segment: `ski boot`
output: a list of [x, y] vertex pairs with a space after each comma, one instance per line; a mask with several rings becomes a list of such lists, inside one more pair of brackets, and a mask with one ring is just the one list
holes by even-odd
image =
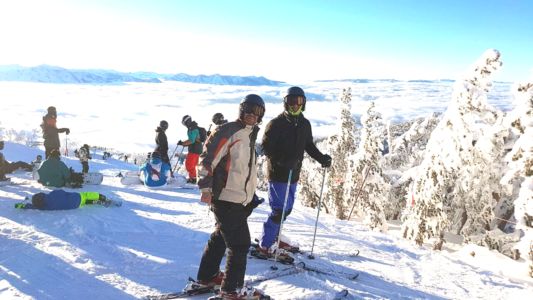
[[251, 249], [250, 254], [252, 256], [260, 259], [271, 260], [275, 260], [283, 264], [293, 264], [294, 262], [294, 258], [288, 254], [285, 250], [281, 249], [277, 249], [273, 250], [272, 247], [270, 249], [264, 248], [258, 245]]
[[241, 289], [236, 291], [230, 292], [226, 292], [221, 290], [217, 295], [208, 298], [208, 300], [268, 300], [272, 299], [261, 291], [252, 287], [244, 287]]
[[191, 296], [214, 292], [220, 289], [221, 284], [224, 277], [224, 272], [219, 271], [214, 277], [207, 281], [199, 280], [195, 280], [189, 277], [189, 282], [183, 290], [184, 294]]

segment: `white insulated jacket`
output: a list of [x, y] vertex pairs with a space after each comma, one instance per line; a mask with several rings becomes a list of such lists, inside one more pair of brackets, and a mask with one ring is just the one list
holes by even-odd
[[214, 201], [220, 200], [235, 203], [239, 203], [245, 206], [251, 202], [257, 186], [257, 161], [255, 147], [259, 127], [255, 126], [247, 126], [239, 120], [220, 125], [209, 137], [200, 156], [200, 160], [198, 172], [200, 179], [198, 184], [203, 193], [207, 191], [212, 192]]

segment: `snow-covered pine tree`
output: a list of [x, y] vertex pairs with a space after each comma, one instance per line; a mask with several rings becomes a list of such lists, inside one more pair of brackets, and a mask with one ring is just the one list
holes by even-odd
[[[419, 166], [423, 159], [428, 140], [440, 120], [440, 115], [436, 112], [424, 118], [420, 118], [411, 122], [405, 122], [405, 125], [411, 125], [408, 129], [399, 136], [392, 138], [392, 133], [397, 126], [403, 126], [403, 124], [398, 124], [388, 127], [389, 135], [389, 153], [384, 156], [382, 167], [384, 171], [387, 170], [386, 179], [391, 185], [390, 201], [393, 203], [398, 203], [398, 210], [408, 205], [412, 205], [412, 197], [411, 193], [412, 189], [413, 176], [417, 173], [415, 169]], [[392, 216], [396, 220], [399, 216]]]
[[344, 196], [347, 200], [349, 209], [355, 206], [355, 212], [360, 216], [364, 218], [364, 222], [369, 225], [372, 229], [387, 230], [387, 217], [391, 218], [394, 215], [401, 209], [397, 207], [397, 203], [390, 203], [388, 199], [390, 187], [383, 177], [381, 164], [383, 145], [386, 128], [380, 113], [376, 111], [374, 102], [371, 102], [367, 110], [361, 118], [362, 127], [361, 132], [361, 139], [356, 154], [349, 157], [350, 161], [349, 165], [349, 169], [346, 175], [346, 182], [350, 182], [345, 187]]
[[[533, 159], [533, 78], [528, 82], [518, 84], [514, 87], [516, 96], [516, 105], [514, 110], [509, 113], [508, 123], [512, 126], [511, 131], [511, 137], [516, 140], [512, 149], [506, 156], [506, 161], [508, 164], [508, 169], [505, 175], [502, 179], [502, 185], [508, 189], [504, 189], [502, 200], [498, 206], [499, 217], [506, 220], [513, 216], [513, 222], [504, 224], [511, 224], [516, 223], [515, 229], [522, 231], [520, 242], [514, 247], [522, 253], [526, 255], [529, 251], [533, 251], [533, 207]], [[533, 257], [531, 257], [530, 274], [533, 278]]]
[[499, 119], [498, 113], [486, 103], [486, 94], [491, 86], [490, 77], [501, 65], [499, 51], [490, 49], [485, 52], [464, 79], [456, 82], [451, 103], [437, 127], [431, 135], [424, 158], [419, 169], [419, 173], [414, 182], [414, 195], [415, 205], [407, 211], [402, 228], [404, 237], [414, 239], [418, 244], [422, 244], [426, 238], [435, 237], [442, 238], [445, 229], [453, 229], [467, 234], [488, 229], [492, 217], [495, 200], [493, 193], [500, 188], [493, 184], [500, 169], [492, 169], [497, 162], [499, 142], [497, 137], [502, 134], [500, 128], [491, 128]]
[[355, 121], [352, 116], [351, 111], [351, 100], [352, 102], [351, 88], [343, 89], [342, 95], [339, 100], [340, 104], [340, 119], [338, 123], [337, 135], [330, 138], [327, 142], [332, 158], [332, 164], [327, 179], [325, 192], [327, 191], [325, 199], [326, 204], [334, 211], [337, 217], [345, 220], [346, 202], [344, 198], [345, 194], [345, 190], [351, 184], [345, 184], [348, 171], [349, 157], [355, 153], [356, 149], [355, 141], [356, 129]]

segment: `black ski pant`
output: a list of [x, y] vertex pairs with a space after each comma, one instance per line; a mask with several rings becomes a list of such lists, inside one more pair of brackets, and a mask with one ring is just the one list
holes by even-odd
[[243, 205], [220, 200], [215, 200], [212, 205], [212, 209], [217, 223], [215, 230], [211, 235], [209, 240], [204, 250], [197, 276], [197, 280], [208, 281], [216, 275], [225, 252], [228, 250], [225, 268], [225, 277], [222, 283], [221, 289], [226, 292], [232, 292], [244, 285], [244, 278], [246, 269], [247, 255], [250, 245], [250, 234], [247, 219], [249, 212]]
[[55, 149], [60, 153], [59, 148], [60, 147], [51, 146], [47, 146], [45, 143], [44, 147], [45, 145], [45, 159], [48, 159], [50, 156], [51, 151]]
[[82, 173], [88, 173], [89, 169], [89, 165], [87, 161], [83, 161], [81, 162], [82, 166]]

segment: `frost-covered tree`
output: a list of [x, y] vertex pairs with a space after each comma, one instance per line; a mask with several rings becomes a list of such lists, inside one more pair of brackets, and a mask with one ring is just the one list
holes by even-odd
[[342, 95], [339, 100], [340, 104], [340, 118], [338, 124], [337, 134], [329, 139], [327, 142], [332, 158], [332, 163], [327, 180], [326, 204], [335, 211], [336, 216], [341, 219], [345, 219], [346, 202], [344, 198], [346, 188], [352, 183], [346, 182], [346, 177], [349, 170], [349, 157], [355, 153], [356, 149], [356, 125], [351, 113], [351, 105], [352, 97], [350, 87], [343, 90]]
[[[516, 99], [516, 105], [514, 110], [509, 113], [508, 121], [511, 125], [511, 138], [516, 140], [512, 149], [506, 156], [506, 160], [508, 167], [506, 174], [502, 179], [502, 183], [508, 189], [504, 189], [502, 200], [498, 205], [498, 209], [500, 220], [507, 220], [511, 217], [512, 221], [503, 223], [503, 225], [509, 225], [516, 224], [515, 229], [522, 231], [521, 235], [522, 237], [516, 248], [522, 253], [526, 254], [533, 249], [533, 207], [533, 159], [533, 78], [528, 82], [520, 84], [515, 86]], [[533, 262], [530, 267], [530, 274], [533, 278]]]
[[503, 146], [503, 130], [497, 123], [502, 121], [497, 111], [487, 104], [486, 94], [491, 86], [490, 76], [502, 65], [499, 52], [491, 49], [485, 52], [464, 79], [456, 82], [449, 107], [428, 141], [427, 149], [414, 183], [413, 194], [416, 205], [407, 211], [403, 225], [403, 233], [406, 238], [414, 239], [420, 245], [426, 238], [435, 237], [441, 238], [445, 229], [452, 229], [463, 234], [470, 234], [490, 229], [494, 206], [499, 192], [498, 179], [500, 170], [497, 166], [501, 155], [500, 151]]
[[[384, 156], [382, 168], [387, 171], [386, 175], [386, 179], [391, 185], [391, 189], [389, 201], [393, 203], [398, 203], [398, 208], [397, 215], [392, 218], [397, 219], [401, 212], [400, 210], [407, 205], [412, 205], [412, 194], [414, 175], [418, 166], [422, 162], [427, 144], [432, 132], [435, 128], [440, 120], [439, 114], [434, 113], [426, 117], [388, 127], [389, 137], [389, 153]], [[403, 127], [407, 125], [411, 125], [406, 129], [400, 135], [393, 138], [393, 132], [398, 131], [398, 127]]]
[[399, 209], [396, 203], [391, 203], [388, 201], [389, 186], [383, 177], [383, 172], [381, 166], [382, 154], [386, 128], [380, 113], [375, 110], [375, 104], [372, 102], [361, 118], [362, 127], [361, 132], [361, 138], [357, 152], [355, 155], [350, 156], [349, 166], [349, 170], [346, 175], [346, 180], [349, 184], [345, 185], [344, 190], [344, 196], [347, 200], [350, 208], [355, 206], [355, 212], [364, 219], [364, 222], [374, 229], [375, 228], [383, 231], [387, 231], [387, 224], [386, 219], [392, 217]]
[[390, 138], [391, 142], [389, 142], [389, 153], [385, 156], [384, 163], [385, 168], [404, 171], [418, 165], [422, 162], [427, 144], [431, 134], [440, 120], [439, 114], [434, 113], [424, 118], [420, 118], [411, 123], [410, 128], [400, 136], [395, 138]]

